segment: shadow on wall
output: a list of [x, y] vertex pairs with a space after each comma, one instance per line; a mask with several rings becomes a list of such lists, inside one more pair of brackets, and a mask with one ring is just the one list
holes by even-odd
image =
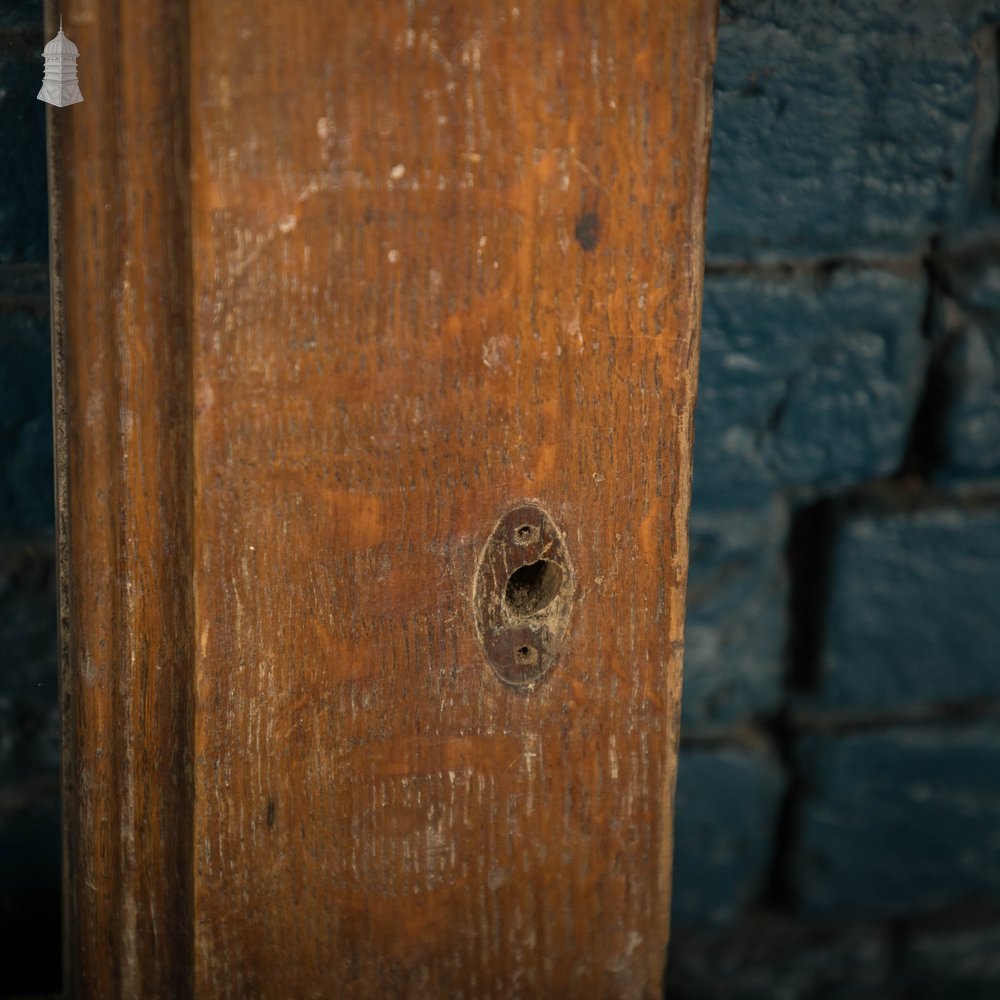
[[678, 786], [673, 939], [667, 991], [673, 999], [1000, 997], [1000, 461], [1000, 210], [997, 193], [999, 3], [828, 1], [808, 3], [722, 3], [716, 85], [700, 394], [697, 414], [683, 742]]

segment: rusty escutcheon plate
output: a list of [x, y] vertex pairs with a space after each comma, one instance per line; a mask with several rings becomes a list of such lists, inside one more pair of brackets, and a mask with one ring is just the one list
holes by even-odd
[[537, 683], [553, 665], [568, 626], [575, 586], [574, 574], [563, 534], [545, 510], [536, 503], [524, 503], [503, 514], [481, 552], [473, 589], [473, 600], [477, 630], [486, 657], [498, 678], [506, 684], [529, 688]]

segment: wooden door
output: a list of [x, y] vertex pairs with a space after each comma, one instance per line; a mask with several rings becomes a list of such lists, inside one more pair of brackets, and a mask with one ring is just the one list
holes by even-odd
[[690, 479], [715, 9], [708, 0], [506, 0], [147, 1], [80, 0], [65, 11], [65, 32], [79, 45], [83, 105], [51, 111], [66, 797], [67, 957], [71, 993], [83, 997], [642, 997], [658, 995], [666, 951]]

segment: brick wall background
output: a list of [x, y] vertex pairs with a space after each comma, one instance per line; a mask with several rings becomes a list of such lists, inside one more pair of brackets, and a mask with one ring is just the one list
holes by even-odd
[[59, 731], [56, 658], [48, 279], [48, 247], [44, 104], [35, 100], [41, 80], [42, 0], [0, 0], [0, 997], [59, 988]]
[[738, 0], [722, 3], [716, 83], [700, 398], [698, 403], [684, 716], [677, 807], [674, 928], [667, 993], [678, 1000], [1000, 998], [1000, 158], [998, 123], [1000, 4], [973, 0]]
[[[667, 983], [672, 998], [706, 1000], [995, 998], [1000, 989], [1000, 0], [740, 0], [722, 3], [716, 87], [701, 385], [698, 407], [683, 739], [678, 791], [673, 945]], [[0, 11], [0, 522], [0, 952], [5, 951], [0, 995], [58, 986], [58, 773], [43, 106], [35, 100], [41, 73], [41, 2], [6, 0]]]

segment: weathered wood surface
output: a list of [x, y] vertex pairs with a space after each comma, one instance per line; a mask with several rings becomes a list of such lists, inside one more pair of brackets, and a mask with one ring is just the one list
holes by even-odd
[[[193, 985], [193, 892], [191, 735], [193, 720], [193, 604], [191, 599], [192, 425], [187, 84], [187, 30], [183, 5], [83, 0], [65, 11], [64, 28], [79, 49], [84, 104], [47, 110], [50, 136], [57, 504], [60, 572], [63, 725], [65, 952], [70, 997], [183, 997]], [[54, 35], [59, 20], [49, 5], [46, 37]]]
[[[121, 4], [89, 0], [68, 16], [86, 100], [60, 119], [55, 168], [62, 208], [67, 636], [70, 957], [81, 996], [324, 997], [658, 996], [667, 940], [670, 862], [714, 12], [706, 0], [354, 4], [341, 0]], [[500, 517], [522, 502], [540, 503], [564, 537], [573, 590], [568, 626], [553, 664], [535, 686], [506, 686], [483, 656], [472, 598], [481, 554]]]

